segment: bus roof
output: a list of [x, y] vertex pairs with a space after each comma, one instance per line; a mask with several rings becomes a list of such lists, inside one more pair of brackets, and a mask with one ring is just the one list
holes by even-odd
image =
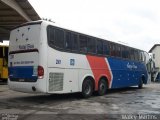
[[68, 30], [72, 32], [75, 32], [76, 33], [85, 35], [89, 37], [92, 37], [100, 39], [105, 40], [109, 42], [124, 46], [135, 49], [142, 51], [145, 51], [143, 50], [129, 46], [130, 45], [127, 45], [113, 41], [108, 40], [104, 38], [102, 38], [92, 35], [87, 34], [82, 32], [77, 32], [79, 31], [73, 30], [71, 29], [57, 24], [51, 21], [41, 20], [37, 20], [39, 21], [35, 21], [27, 22], [25, 23], [15, 27], [14, 29], [24, 26], [37, 24], [41, 24], [42, 22], [47, 24], [53, 26]]

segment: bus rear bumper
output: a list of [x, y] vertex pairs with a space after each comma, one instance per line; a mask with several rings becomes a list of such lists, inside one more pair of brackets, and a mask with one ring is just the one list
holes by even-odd
[[46, 91], [46, 89], [44, 87], [40, 86], [38, 82], [15, 82], [17, 81], [13, 82], [9, 80], [8, 79], [8, 84], [10, 89], [16, 91], [27, 93], [45, 93]]

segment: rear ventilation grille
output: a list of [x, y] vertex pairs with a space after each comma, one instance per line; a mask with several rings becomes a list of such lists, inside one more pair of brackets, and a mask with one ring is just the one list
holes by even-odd
[[49, 73], [49, 91], [62, 91], [63, 89], [63, 80], [64, 74], [62, 73]]

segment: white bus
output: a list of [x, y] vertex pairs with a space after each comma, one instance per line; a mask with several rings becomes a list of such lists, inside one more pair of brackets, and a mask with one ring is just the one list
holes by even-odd
[[38, 92], [58, 94], [66, 93], [81, 92], [84, 97], [90, 97], [94, 91], [98, 91], [98, 95], [104, 95], [107, 89], [116, 88], [120, 88], [124, 87], [138, 85], [141, 89], [143, 85], [147, 83], [148, 76], [146, 68], [144, 61], [144, 51], [140, 50], [116, 43], [80, 33], [59, 27], [50, 22], [44, 21], [35, 21], [20, 25], [11, 31], [10, 39], [9, 52], [9, 77], [8, 82], [10, 89], [17, 91], [26, 92], [30, 92], [34, 93]]

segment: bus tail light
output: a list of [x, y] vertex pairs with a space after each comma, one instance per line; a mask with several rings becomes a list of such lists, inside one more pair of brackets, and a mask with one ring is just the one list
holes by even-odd
[[44, 75], [44, 68], [42, 66], [38, 66], [38, 78], [42, 79]]

